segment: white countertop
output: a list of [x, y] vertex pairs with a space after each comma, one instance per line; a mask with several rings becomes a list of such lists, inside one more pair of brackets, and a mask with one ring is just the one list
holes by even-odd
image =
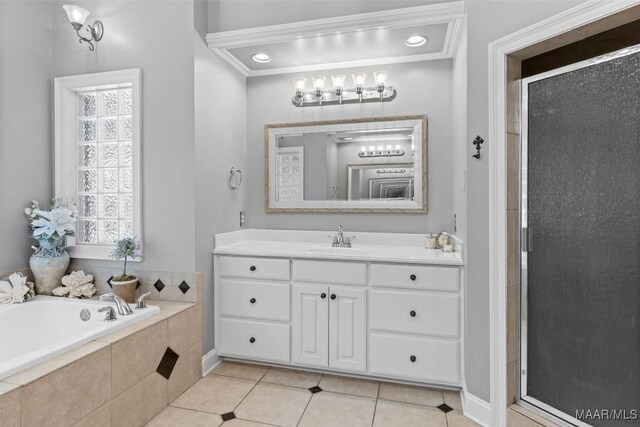
[[423, 264], [452, 265], [459, 266], [464, 264], [461, 252], [463, 243], [456, 238], [456, 252], [446, 254], [440, 250], [424, 249], [424, 235], [380, 233], [345, 233], [345, 235], [354, 236], [351, 248], [332, 248], [329, 236], [330, 232], [261, 230], [241, 230], [234, 232], [216, 235], [216, 247], [213, 254], [220, 255], [278, 257], [309, 259], [363, 261]]

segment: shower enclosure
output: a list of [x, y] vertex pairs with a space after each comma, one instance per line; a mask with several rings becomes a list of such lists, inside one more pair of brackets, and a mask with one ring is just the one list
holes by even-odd
[[521, 209], [522, 244], [521, 259], [520, 344], [520, 401], [574, 425], [613, 426], [640, 426], [640, 45], [522, 80]]

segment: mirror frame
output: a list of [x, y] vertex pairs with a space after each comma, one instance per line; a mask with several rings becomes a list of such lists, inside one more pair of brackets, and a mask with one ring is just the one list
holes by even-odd
[[[428, 151], [428, 123], [426, 115], [406, 115], [402, 116], [375, 117], [351, 119], [271, 124], [265, 124], [264, 129], [265, 171], [264, 178], [265, 200], [265, 212], [270, 213], [384, 213], [407, 214], [422, 214], [427, 213], [428, 204], [427, 177]], [[275, 196], [275, 182], [270, 179], [271, 175], [275, 173], [271, 167], [271, 159], [275, 159], [276, 139], [275, 140], [276, 130], [286, 128], [374, 123], [396, 121], [415, 121], [419, 122], [413, 127], [420, 127], [421, 131], [420, 144], [415, 145], [420, 148], [416, 152], [421, 164], [421, 202], [409, 201], [408, 203], [400, 201], [385, 201], [365, 200], [361, 201], [345, 200], [304, 201], [295, 203], [309, 206], [291, 206], [291, 202], [279, 202], [271, 199]], [[354, 204], [363, 204], [368, 206], [358, 207], [353, 207]], [[392, 204], [402, 204], [402, 207], [396, 207]], [[412, 203], [415, 207], [407, 205]]]

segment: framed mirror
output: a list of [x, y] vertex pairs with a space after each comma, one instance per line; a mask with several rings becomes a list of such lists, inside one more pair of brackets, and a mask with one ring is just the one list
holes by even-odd
[[427, 213], [427, 115], [410, 116], [382, 117], [344, 120], [275, 124], [265, 125], [265, 194], [267, 212], [357, 212], [380, 213]]

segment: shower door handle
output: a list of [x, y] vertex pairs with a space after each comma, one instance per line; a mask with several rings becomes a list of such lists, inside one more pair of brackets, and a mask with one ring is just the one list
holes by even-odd
[[529, 228], [526, 228], [526, 227], [521, 229], [521, 252], [531, 252], [531, 240]]

